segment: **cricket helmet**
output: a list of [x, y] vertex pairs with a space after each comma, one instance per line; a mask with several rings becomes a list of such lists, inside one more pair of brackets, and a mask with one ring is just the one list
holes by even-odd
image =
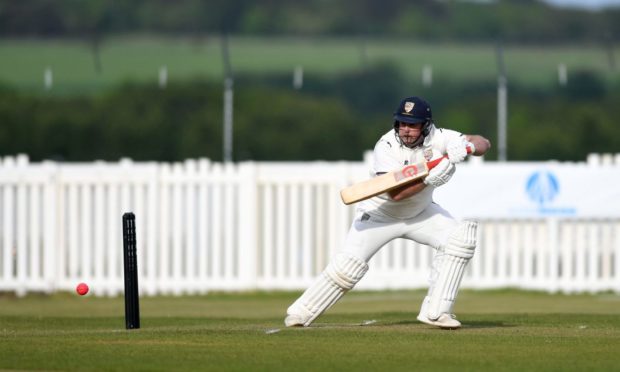
[[399, 122], [410, 123], [410, 124], [423, 123], [422, 130], [422, 135], [427, 136], [430, 131], [432, 124], [432, 111], [430, 105], [424, 99], [414, 96], [413, 96], [402, 99], [394, 113], [394, 126], [395, 130], [398, 130]]

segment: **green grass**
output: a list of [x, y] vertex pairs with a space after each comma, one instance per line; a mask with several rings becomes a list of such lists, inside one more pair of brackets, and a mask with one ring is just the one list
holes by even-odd
[[[103, 40], [100, 50], [102, 69], [101, 73], [96, 72], [91, 45], [83, 41], [65, 40], [9, 39], [0, 40], [0, 82], [11, 84], [23, 90], [43, 93], [43, 72], [49, 65], [54, 74], [53, 94], [95, 93], [128, 80], [157, 83], [159, 67], [166, 65], [170, 81], [186, 81], [198, 78], [221, 82], [223, 74], [220, 39], [216, 36], [203, 38], [131, 36], [127, 37], [111, 37]], [[261, 73], [278, 72], [291, 73], [297, 64], [303, 66], [306, 72], [329, 75], [359, 69], [362, 65], [362, 42], [358, 39], [326, 38], [322, 39], [273, 37], [263, 38], [233, 37], [230, 41], [231, 62], [235, 73]], [[395, 62], [412, 81], [420, 82], [422, 66], [432, 65], [434, 79], [462, 81], [495, 81], [497, 72], [495, 46], [487, 44], [445, 44], [412, 42], [405, 40], [388, 40], [368, 39], [364, 44], [368, 63], [386, 61]], [[601, 47], [577, 45], [551, 47], [505, 46], [505, 63], [510, 82], [541, 87], [557, 84], [557, 67], [559, 63], [567, 64], [569, 75], [577, 69], [586, 69], [600, 73], [611, 81], [618, 81], [619, 71], [609, 69], [607, 52]]]
[[424, 294], [418, 291], [374, 292], [351, 292], [309, 328], [286, 329], [281, 326], [285, 309], [298, 293], [211, 294], [206, 296], [141, 298], [142, 329], [130, 331], [124, 329], [122, 298], [101, 298], [63, 294], [17, 298], [7, 295], [0, 297], [0, 369], [17, 370], [173, 370], [261, 371], [426, 370], [448, 371], [465, 370], [549, 371], [617, 370], [620, 363], [620, 296], [612, 294], [586, 295], [549, 295], [541, 293], [507, 290], [503, 291], [462, 291], [456, 311], [465, 327], [456, 331], [444, 331], [418, 323], [415, 319], [418, 305]]

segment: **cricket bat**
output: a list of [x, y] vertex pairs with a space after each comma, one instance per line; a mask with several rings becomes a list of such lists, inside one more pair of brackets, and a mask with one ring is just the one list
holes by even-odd
[[[407, 165], [400, 169], [374, 177], [368, 180], [357, 183], [342, 189], [340, 193], [342, 201], [347, 205], [361, 201], [389, 191], [396, 188], [424, 178], [428, 175], [429, 171], [438, 165], [447, 155], [427, 162], [420, 162], [413, 164]], [[466, 152], [471, 153], [471, 148], [468, 147]]]

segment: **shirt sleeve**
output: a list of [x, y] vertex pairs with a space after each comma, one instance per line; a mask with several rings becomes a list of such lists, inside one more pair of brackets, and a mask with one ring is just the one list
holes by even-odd
[[457, 131], [449, 129], [441, 128], [436, 129], [436, 145], [441, 153], [445, 154], [448, 143], [453, 140], [457, 140], [465, 135]]

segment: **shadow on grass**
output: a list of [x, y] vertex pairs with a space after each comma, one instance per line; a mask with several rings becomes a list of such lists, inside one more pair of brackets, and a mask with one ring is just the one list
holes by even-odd
[[516, 325], [514, 324], [510, 324], [501, 322], [493, 321], [470, 321], [472, 322], [467, 322], [463, 324], [463, 328], [507, 328], [516, 327]]
[[[376, 320], [367, 320], [359, 322], [353, 322], [349, 323], [341, 322], [326, 323], [320, 322], [314, 323], [308, 328], [348, 328], [365, 327], [369, 326], [374, 327], [387, 327], [402, 326], [423, 327], [431, 329], [439, 329], [439, 328], [422, 323], [415, 319], [413, 320], [404, 320], [396, 321], [382, 320], [379, 318]], [[480, 321], [465, 321], [462, 326], [462, 329], [480, 329], [503, 328], [511, 328], [517, 326], [514, 324], [510, 324], [499, 321], [489, 321], [484, 320]]]
[[[513, 324], [509, 324], [497, 321], [465, 321], [462, 325], [462, 329], [472, 329], [495, 328], [509, 328], [517, 326]], [[388, 325], [422, 325], [430, 327], [434, 326], [429, 326], [422, 323], [417, 320], [406, 320], [404, 321], [392, 322]]]

